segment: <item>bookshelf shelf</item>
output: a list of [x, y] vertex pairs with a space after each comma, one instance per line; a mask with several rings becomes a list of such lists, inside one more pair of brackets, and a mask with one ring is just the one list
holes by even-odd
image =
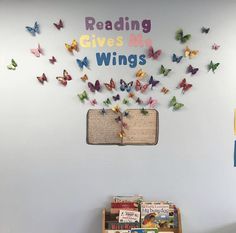
[[[182, 233], [182, 231], [181, 216], [180, 209], [177, 208], [178, 216], [178, 228], [172, 228], [174, 229], [166, 228], [161, 228], [159, 229], [159, 233], [163, 232], [174, 233]], [[105, 226], [106, 219], [109, 214], [109, 212], [104, 208], [102, 211], [102, 233], [106, 233], [106, 229], [107, 230]]]

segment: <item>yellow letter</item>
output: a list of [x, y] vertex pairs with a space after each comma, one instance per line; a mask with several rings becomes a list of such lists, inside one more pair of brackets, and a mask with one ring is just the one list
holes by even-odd
[[88, 35], [84, 35], [80, 36], [80, 41], [79, 42], [81, 47], [88, 48], [90, 48], [91, 44], [90, 40], [89, 42], [90, 36]]

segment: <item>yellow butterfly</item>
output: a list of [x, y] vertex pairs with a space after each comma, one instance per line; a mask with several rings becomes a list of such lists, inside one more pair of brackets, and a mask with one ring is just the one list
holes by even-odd
[[199, 52], [198, 50], [190, 50], [188, 46], [187, 45], [184, 51], [185, 58], [186, 57], [192, 58], [196, 56]]
[[78, 42], [74, 39], [71, 44], [69, 44], [65, 43], [65, 46], [68, 51], [72, 53], [73, 51], [74, 50], [78, 52], [79, 50], [78, 46]]
[[85, 73], [85, 75], [81, 77], [81, 80], [85, 82], [87, 79], [88, 81], [88, 77]]
[[139, 69], [136, 73], [136, 77], [140, 79], [144, 78], [147, 74], [146, 72], [145, 72], [141, 69]]
[[117, 105], [113, 107], [112, 110], [113, 112], [118, 113], [120, 112], [120, 107]]
[[118, 134], [119, 137], [122, 138], [126, 136], [124, 130], [121, 130]]

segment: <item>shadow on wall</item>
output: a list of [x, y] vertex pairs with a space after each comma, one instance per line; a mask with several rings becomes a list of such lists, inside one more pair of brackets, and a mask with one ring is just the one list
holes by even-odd
[[236, 223], [231, 223], [233, 224], [223, 226], [219, 228], [214, 229], [213, 231], [209, 231], [208, 233], [231, 233], [235, 232], [236, 233]]

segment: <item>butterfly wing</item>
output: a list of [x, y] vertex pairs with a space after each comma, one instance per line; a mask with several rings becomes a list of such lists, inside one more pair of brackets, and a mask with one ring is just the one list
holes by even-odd
[[114, 101], [120, 100], [120, 95], [118, 93], [117, 95], [112, 97]]
[[39, 35], [40, 31], [40, 28], [38, 22], [36, 21], [34, 25], [34, 29], [35, 33], [38, 33]]
[[136, 80], [135, 86], [135, 90], [138, 91], [142, 90], [141, 89], [141, 82], [138, 80]]
[[69, 74], [64, 68], [63, 73], [64, 79], [68, 81], [72, 80], [71, 74], [70, 76]]
[[115, 89], [115, 83], [113, 79], [112, 80], [111, 78], [110, 83], [104, 83], [105, 87], [110, 91], [112, 91], [112, 89]]
[[86, 56], [83, 60], [83, 65], [88, 68], [89, 62], [87, 57]]
[[190, 53], [189, 58], [194, 58], [192, 57], [198, 56], [196, 55], [200, 52], [197, 50], [192, 50]]
[[85, 82], [87, 79], [88, 81], [88, 76], [85, 74], [82, 78], [81, 76], [81, 80]]
[[155, 52], [154, 51], [153, 58], [155, 60], [157, 60], [161, 54], [162, 51], [160, 49], [158, 50]]
[[184, 106], [185, 105], [181, 103], [177, 103], [173, 106], [173, 110], [176, 110], [174, 111], [178, 110]]
[[154, 51], [153, 47], [151, 45], [148, 50], [148, 58], [149, 58], [153, 57]]
[[171, 107], [175, 105], [177, 103], [176, 98], [177, 97], [173, 96], [169, 103], [169, 107]]
[[183, 36], [183, 31], [184, 30], [180, 29], [176, 31], [175, 39], [178, 41], [182, 41], [181, 40]]
[[133, 85], [133, 81], [129, 82], [126, 86], [126, 91], [129, 92], [131, 91]]
[[33, 36], [37, 35], [36, 34], [34, 28], [27, 26], [26, 27], [27, 31]]
[[32, 54], [33, 53], [36, 57], [40, 57], [40, 53], [38, 49], [39, 48], [35, 49], [32, 49], [30, 50]]
[[58, 76], [58, 77], [55, 78], [63, 85], [66, 86], [67, 84], [67, 80], [63, 79], [65, 78], [63, 77]]
[[12, 66], [16, 68], [17, 66], [17, 64], [13, 58], [11, 61]]
[[190, 55], [191, 50], [190, 50], [188, 46], [187, 45], [184, 51], [184, 55], [185, 57], [189, 57]]
[[94, 85], [90, 82], [88, 82], [88, 86], [91, 92], [95, 92], [96, 88], [95, 89], [95, 85]]
[[125, 91], [127, 85], [125, 81], [122, 79], [120, 79], [120, 89], [121, 91]]
[[181, 43], [185, 43], [191, 38], [191, 34], [188, 34], [184, 36], [181, 38]]
[[72, 42], [71, 46], [72, 50], [78, 51], [78, 42], [74, 39]]
[[95, 85], [95, 89], [96, 91], [100, 91], [101, 87], [99, 80], [96, 80]]

